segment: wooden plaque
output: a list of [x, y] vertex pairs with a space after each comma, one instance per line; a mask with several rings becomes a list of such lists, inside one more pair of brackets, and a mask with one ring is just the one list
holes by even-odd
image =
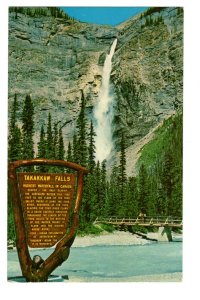
[[[16, 233], [16, 245], [20, 264], [23, 276], [25, 277], [27, 282], [43, 282], [48, 280], [48, 276], [69, 257], [70, 248], [74, 241], [77, 232], [79, 221], [79, 214], [82, 196], [83, 192], [84, 178], [89, 172], [87, 169], [75, 163], [62, 160], [52, 160], [41, 158], [25, 160], [10, 162], [8, 172], [11, 193]], [[55, 174], [49, 173], [20, 173], [16, 170], [21, 167], [25, 168], [31, 166], [40, 166], [38, 165], [55, 166], [66, 168], [72, 169], [76, 174], [57, 173]], [[56, 245], [55, 248], [48, 258], [44, 259], [36, 254], [32, 259], [29, 251], [28, 246], [35, 248], [46, 248]], [[76, 195], [73, 194], [76, 181]]]
[[26, 229], [27, 231], [27, 242], [29, 247], [36, 248], [44, 248], [53, 246], [63, 237], [66, 232], [68, 223], [68, 216], [72, 203], [74, 193], [75, 175], [71, 174], [66, 174], [30, 173], [17, 173], [20, 195]]

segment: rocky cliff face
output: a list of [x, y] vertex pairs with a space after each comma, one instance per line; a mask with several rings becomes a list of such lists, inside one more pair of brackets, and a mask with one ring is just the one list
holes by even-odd
[[18, 14], [17, 20], [14, 13], [10, 13], [9, 30], [9, 104], [13, 99], [14, 93], [17, 93], [19, 102], [23, 102], [25, 95], [30, 93], [36, 107], [35, 112], [35, 118], [37, 122], [36, 129], [36, 134], [41, 125], [47, 118], [48, 113], [51, 112], [53, 120], [57, 121], [68, 122], [64, 130], [66, 138], [71, 138], [80, 106], [81, 91], [83, 91], [87, 104], [87, 114], [91, 113], [92, 107], [96, 100], [101, 82], [102, 66], [102, 58], [105, 52], [109, 49], [111, 41], [117, 34], [117, 30], [110, 27], [91, 25], [59, 19], [52, 17], [36, 17], [32, 18], [23, 14]]
[[[118, 27], [120, 46], [114, 57], [113, 78], [113, 83], [115, 87], [117, 102], [116, 112], [115, 116], [116, 120], [116, 124], [120, 123], [125, 132], [127, 132], [128, 140], [128, 145], [131, 145], [148, 133], [150, 128], [152, 128], [168, 115], [172, 114], [182, 102], [182, 62], [183, 56], [182, 33], [182, 15], [178, 14], [176, 9], [171, 8], [163, 10], [159, 13], [155, 13], [151, 15], [151, 24], [145, 26], [146, 21], [145, 17], [141, 18], [139, 16]], [[116, 125], [115, 134], [119, 131], [120, 127]], [[157, 22], [158, 18], [162, 18], [160, 22]]]
[[150, 16], [143, 16], [139, 15], [116, 27], [95, 25], [84, 23], [74, 22], [52, 17], [32, 17], [21, 14], [9, 13], [9, 106], [12, 102], [17, 92], [19, 103], [23, 102], [26, 94], [30, 94], [35, 104], [36, 140], [42, 123], [47, 123], [47, 116], [50, 111], [53, 121], [61, 121], [64, 126], [63, 131], [66, 143], [72, 138], [75, 128], [76, 120], [80, 107], [81, 92], [85, 95], [88, 119], [92, 116], [93, 107], [97, 100], [102, 77], [102, 71], [105, 55], [109, 50], [113, 41], [117, 36], [118, 42], [113, 59], [113, 67], [111, 77], [112, 89], [115, 96], [113, 133], [117, 151], [121, 129], [126, 133], [127, 147], [136, 144], [165, 118], [174, 112], [182, 103], [182, 76], [183, 54], [183, 14], [177, 8], [167, 8], [152, 14], [150, 23]]

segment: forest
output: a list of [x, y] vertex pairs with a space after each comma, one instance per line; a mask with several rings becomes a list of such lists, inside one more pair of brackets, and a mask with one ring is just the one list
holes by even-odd
[[[120, 158], [119, 163], [114, 165], [108, 177], [107, 163], [105, 159], [103, 162], [95, 161], [95, 132], [92, 120], [89, 127], [85, 112], [85, 100], [82, 92], [81, 106], [79, 115], [77, 119], [77, 127], [72, 142], [68, 142], [68, 147], [65, 149], [66, 144], [63, 139], [62, 128], [60, 120], [53, 124], [51, 114], [49, 113], [46, 124], [41, 124], [40, 138], [36, 148], [34, 144], [34, 124], [38, 121], [34, 119], [34, 111], [36, 108], [29, 94], [24, 99], [22, 112], [19, 114], [18, 96], [15, 94], [11, 110], [9, 125], [8, 150], [8, 158], [9, 162], [22, 159], [41, 158], [66, 160], [77, 163], [84, 166], [90, 170], [90, 174], [85, 177], [84, 189], [84, 193], [81, 206], [79, 231], [85, 233], [93, 232], [93, 223], [97, 217], [106, 217], [111, 216], [136, 218], [140, 212], [144, 213], [148, 216], [171, 216], [182, 217], [182, 159], [183, 129], [182, 110], [180, 109], [173, 115], [164, 121], [162, 126], [156, 130], [154, 139], [143, 147], [139, 161], [137, 163], [138, 175], [135, 177], [128, 177], [126, 173], [126, 139], [125, 134], [121, 131], [120, 142]], [[8, 238], [15, 240], [15, 234], [10, 191], [8, 187]], [[37, 168], [29, 167], [28, 171], [35, 172], [61, 172], [58, 167], [37, 166]], [[37, 153], [33, 152], [37, 147]], [[72, 172], [70, 169], [66, 172]]]
[[23, 14], [27, 15], [31, 17], [50, 16], [67, 20], [74, 21], [74, 18], [71, 17], [60, 8], [58, 7], [9, 7], [9, 13], [15, 13], [15, 17], [16, 19], [18, 18], [18, 14]]

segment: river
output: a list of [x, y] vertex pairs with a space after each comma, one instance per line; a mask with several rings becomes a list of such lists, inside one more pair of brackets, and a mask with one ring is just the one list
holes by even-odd
[[[153, 243], [144, 245], [114, 246], [100, 246], [78, 247], [72, 247], [68, 260], [55, 270], [52, 274], [59, 275], [68, 275], [69, 281], [85, 281], [89, 282], [98, 281], [134, 281], [134, 276], [143, 276], [154, 275], [159, 277], [159, 275], [164, 274], [182, 272], [182, 242], [163, 242], [161, 243]], [[17, 276], [21, 275], [18, 259], [16, 251], [8, 251], [8, 277]], [[44, 250], [31, 250], [31, 256], [38, 254], [45, 258], [49, 256], [52, 251], [53, 250], [48, 249]]]

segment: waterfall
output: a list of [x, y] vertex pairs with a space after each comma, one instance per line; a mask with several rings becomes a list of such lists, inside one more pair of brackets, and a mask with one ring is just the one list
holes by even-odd
[[117, 39], [115, 39], [111, 47], [110, 52], [106, 57], [104, 64], [102, 78], [102, 84], [100, 90], [97, 104], [94, 109], [95, 127], [96, 135], [95, 139], [96, 147], [96, 160], [101, 162], [108, 157], [113, 147], [112, 136], [112, 131], [113, 109], [113, 97], [110, 91], [110, 84], [109, 84], [112, 67], [112, 57], [113, 57], [117, 42]]

